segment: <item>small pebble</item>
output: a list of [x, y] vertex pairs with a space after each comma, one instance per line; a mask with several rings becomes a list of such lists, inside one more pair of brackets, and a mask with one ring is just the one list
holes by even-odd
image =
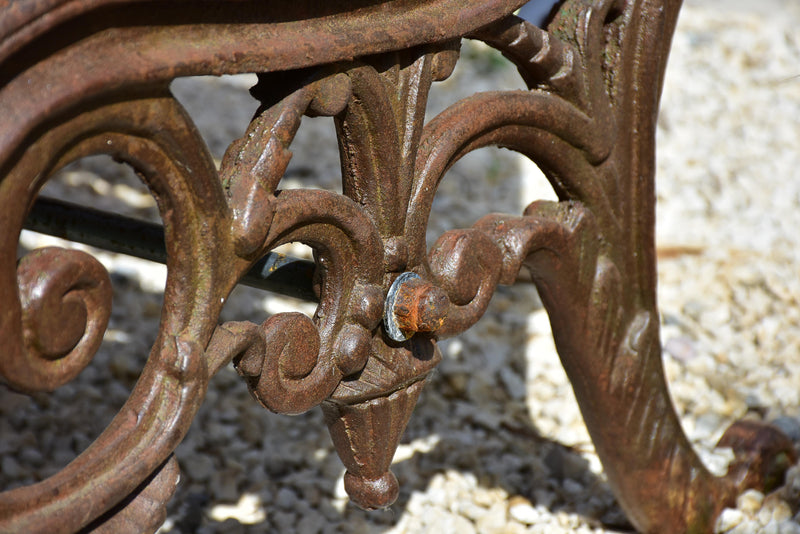
[[580, 483], [572, 479], [565, 479], [562, 484], [565, 492], [570, 495], [575, 496], [583, 492], [584, 488]]
[[270, 515], [270, 519], [278, 529], [279, 532], [291, 532], [295, 531], [298, 519], [296, 515], [289, 512], [279, 511]]
[[305, 513], [295, 528], [298, 533], [309, 534], [317, 534], [325, 531], [327, 523], [325, 517], [318, 513], [315, 512]]
[[540, 515], [536, 509], [528, 502], [518, 502], [509, 505], [509, 514], [512, 519], [528, 525], [536, 524], [540, 519]]
[[751, 515], [759, 511], [764, 500], [764, 494], [754, 489], [749, 489], [742, 493], [737, 499], [737, 508], [746, 514]]
[[179, 459], [179, 464], [190, 478], [194, 481], [202, 482], [209, 479], [215, 468], [214, 460], [210, 456], [203, 454], [193, 454], [184, 459]]
[[13, 457], [9, 456], [4, 456], [0, 465], [1, 470], [4, 477], [8, 477], [10, 479], [15, 479], [19, 477], [23, 474], [23, 470], [17, 461]]
[[772, 512], [772, 516], [773, 520], [779, 522], [783, 522], [788, 520], [792, 518], [792, 510], [788, 504], [783, 501], [777, 500], [771, 504]]
[[664, 351], [673, 358], [683, 363], [690, 361], [697, 356], [697, 351], [693, 340], [685, 336], [674, 337], [667, 340], [664, 346]]
[[508, 522], [508, 513], [506, 502], [498, 502], [493, 505], [481, 516], [475, 521], [475, 526], [479, 533], [490, 532], [502, 529]]
[[791, 439], [794, 443], [800, 443], [800, 420], [797, 418], [784, 415], [772, 420], [770, 423], [778, 428]]
[[275, 503], [280, 507], [287, 510], [291, 510], [295, 505], [297, 501], [297, 496], [295, 492], [287, 488], [281, 488], [277, 494], [275, 499]]
[[721, 513], [716, 525], [715, 532], [720, 533], [724, 533], [729, 531], [740, 524], [745, 518], [744, 514], [741, 510], [726, 508]]

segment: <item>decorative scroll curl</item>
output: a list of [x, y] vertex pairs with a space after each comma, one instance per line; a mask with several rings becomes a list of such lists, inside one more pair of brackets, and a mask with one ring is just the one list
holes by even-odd
[[365, 366], [370, 353], [372, 334], [381, 319], [384, 291], [379, 287], [381, 263], [360, 261], [363, 257], [381, 258], [378, 233], [360, 209], [350, 199], [325, 191], [283, 191], [273, 199], [274, 218], [265, 241], [256, 257], [281, 244], [296, 241], [307, 244], [316, 250], [320, 283], [320, 302], [313, 321], [301, 313], [278, 314], [261, 326], [249, 332], [250, 346], [236, 359], [239, 372], [246, 377], [253, 394], [270, 410], [282, 413], [301, 413], [320, 403], [329, 396], [342, 378], [360, 371]]
[[108, 273], [97, 260], [83, 252], [50, 247], [31, 252], [22, 258], [17, 269], [21, 302], [23, 342], [24, 350], [9, 353], [0, 360], [0, 372], [13, 387], [26, 392], [51, 391], [75, 377], [91, 360], [101, 342], [110, 315], [112, 291]]
[[[255, 397], [270, 410], [282, 413], [301, 413], [320, 403], [329, 396], [342, 378], [361, 371], [369, 358], [373, 332], [380, 321], [385, 291], [380, 288], [383, 250], [376, 226], [361, 206], [345, 196], [325, 191], [300, 190], [279, 191], [277, 187], [292, 155], [289, 148], [304, 115], [335, 115], [343, 111], [353, 97], [351, 81], [347, 75], [322, 69], [260, 75], [259, 83], [250, 92], [262, 101], [262, 106], [243, 137], [230, 146], [223, 161], [221, 174], [232, 214], [231, 235], [236, 255], [245, 261], [240, 263], [243, 270], [276, 246], [295, 241], [309, 245], [315, 252], [320, 302], [313, 321], [302, 314], [278, 314], [261, 326], [249, 325], [229, 326], [241, 335], [246, 332], [246, 348], [235, 345], [237, 370], [245, 377]], [[213, 344], [214, 349], [229, 353], [235, 347]]]
[[436, 332], [437, 337], [441, 339], [464, 331], [483, 315], [500, 280], [502, 261], [502, 254], [498, 247], [487, 235], [474, 229], [449, 231], [442, 235], [432, 247], [429, 257], [430, 266], [435, 282], [447, 292], [450, 303], [444, 323]]
[[[130, 95], [73, 116], [60, 117], [61, 122], [45, 132], [14, 159], [2, 163], [10, 169], [0, 184], [0, 219], [3, 230], [0, 241], [0, 290], [8, 307], [0, 319], [0, 330], [7, 341], [2, 364], [18, 362], [29, 346], [52, 357], [71, 351], [91, 357], [102, 335], [110, 303], [108, 276], [100, 264], [81, 253], [54, 249], [34, 252], [21, 260], [18, 274], [12, 258], [26, 212], [44, 181], [56, 170], [72, 160], [91, 154], [107, 153], [134, 165], [157, 199], [165, 224], [166, 246], [169, 254], [165, 306], [158, 338], [130, 398], [101, 435], [79, 456], [58, 473], [38, 483], [0, 494], [0, 530], [19, 532], [73, 532], [82, 529], [129, 497], [134, 501], [117, 509], [128, 524], [146, 528], [163, 508], [178, 478], [175, 464], [153, 476], [181, 440], [203, 398], [209, 375], [203, 350], [215, 324], [221, 302], [235, 282], [210, 265], [225, 243], [209, 237], [225, 228], [225, 205], [214, 167], [195, 128], [179, 105], [163, 88], [156, 87], [147, 94]], [[45, 381], [49, 388], [66, 378], [47, 367]], [[70, 356], [53, 362], [68, 362], [69, 375], [77, 371]], [[67, 315], [63, 324], [52, 324]], [[80, 336], [82, 324], [89, 324]]]

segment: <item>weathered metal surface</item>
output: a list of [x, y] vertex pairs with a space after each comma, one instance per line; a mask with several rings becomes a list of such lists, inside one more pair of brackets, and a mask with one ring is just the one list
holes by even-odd
[[[773, 429], [739, 425], [727, 438], [738, 456], [727, 477], [712, 477], [691, 448], [671, 404], [662, 368], [655, 297], [654, 210], [654, 130], [662, 78], [679, 0], [566, 0], [544, 31], [510, 14], [522, 1], [463, 2], [458, 0], [298, 2], [134, 2], [107, 0], [17, 0], [5, 4], [0, 23], [0, 203], [0, 293], [2, 297], [0, 373], [12, 386], [25, 391], [52, 390], [88, 364], [109, 312], [107, 273], [86, 257], [52, 249], [33, 253], [16, 265], [14, 254], [23, 223], [45, 179], [68, 162], [92, 154], [109, 154], [136, 167], [155, 197], [162, 217], [168, 276], [159, 336], [130, 398], [103, 434], [64, 470], [37, 484], [0, 493], [0, 531], [73, 532], [86, 527], [113, 532], [154, 531], [178, 477], [172, 455], [202, 401], [209, 377], [232, 360], [257, 400], [270, 410], [292, 414], [320, 404], [346, 470], [345, 485], [354, 501], [369, 509], [389, 506], [399, 491], [389, 463], [427, 375], [441, 359], [435, 342], [466, 330], [481, 317], [497, 285], [513, 283], [522, 267], [529, 270], [550, 316], [557, 347], [613, 490], [635, 527], [644, 532], [710, 532], [716, 515], [746, 487], [762, 487], [795, 460], [789, 442]], [[448, 231], [428, 250], [425, 235], [434, 195], [448, 168], [467, 152], [494, 144], [526, 154], [542, 168], [561, 200], [531, 204], [522, 216], [489, 215], [470, 228]], [[315, 249], [313, 292], [320, 301], [313, 319], [298, 313], [277, 314], [260, 325], [247, 322], [217, 324], [222, 303], [235, 285], [275, 247], [296, 240]], [[218, 172], [190, 119], [169, 92], [168, 83], [176, 76], [256, 71], [260, 81], [251, 94], [262, 103], [244, 136], [230, 146]], [[484, 40], [516, 64], [530, 90], [481, 93], [457, 102], [425, 125], [426, 100], [431, 84], [451, 75], [462, 37]], [[343, 192], [278, 189], [304, 115], [334, 117], [340, 146]], [[397, 321], [401, 336], [389, 336], [383, 322]], [[394, 305], [384, 309], [392, 285]]]
[[398, 276], [389, 289], [384, 307], [383, 323], [387, 334], [393, 341], [403, 342], [418, 333], [434, 333], [441, 327], [445, 319], [449, 302], [447, 294], [440, 287], [424, 282], [420, 276], [412, 272], [406, 272]]
[[22, 315], [22, 340], [26, 349], [23, 357], [7, 360], [3, 365], [3, 375], [24, 392], [51, 391], [71, 380], [88, 364], [100, 345], [109, 319], [112, 295], [111, 282], [103, 266], [91, 256], [82, 252], [51, 247], [36, 250], [21, 259], [17, 269]]

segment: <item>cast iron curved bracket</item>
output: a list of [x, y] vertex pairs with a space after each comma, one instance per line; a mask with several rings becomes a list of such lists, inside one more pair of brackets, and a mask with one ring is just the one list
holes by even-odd
[[[717, 514], [746, 487], [762, 487], [774, 466], [795, 459], [788, 439], [770, 429], [739, 425], [725, 438], [739, 454], [727, 477], [712, 477], [693, 452], [671, 404], [662, 368], [655, 293], [654, 216], [654, 133], [662, 77], [680, 2], [676, 0], [566, 0], [544, 30], [511, 15], [522, 0], [463, 2], [457, 0], [304, 2], [135, 2], [124, 0], [16, 0], [0, 16], [0, 115], [12, 126], [0, 131], [0, 293], [7, 304], [0, 318], [0, 374], [12, 387], [29, 392], [52, 390], [75, 376], [92, 358], [106, 325], [110, 308], [108, 275], [91, 256], [57, 249], [36, 250], [16, 265], [14, 253], [26, 215], [48, 176], [72, 160], [101, 152], [134, 165], [156, 198], [164, 224], [169, 272], [159, 335], [141, 377], [127, 403], [97, 441], [59, 473], [37, 484], [0, 493], [0, 530], [70, 532], [86, 528], [111, 532], [154, 531], [179, 476], [172, 452], [183, 437], [204, 396], [209, 377], [232, 360], [259, 402], [277, 413], [299, 413], [321, 403], [335, 445], [346, 467], [345, 488], [365, 508], [387, 507], [397, 497], [397, 481], [388, 468], [427, 375], [440, 360], [436, 340], [463, 332], [481, 318], [497, 285], [513, 283], [522, 267], [529, 269], [550, 316], [557, 347], [614, 492], [634, 525], [643, 532], [710, 532]], [[560, 201], [532, 203], [522, 216], [489, 215], [470, 228], [448, 231], [428, 250], [425, 234], [436, 190], [451, 165], [471, 151], [492, 144], [526, 154], [544, 170]], [[277, 314], [260, 325], [247, 322], [217, 324], [222, 304], [241, 277], [274, 247], [293, 241], [305, 242], [315, 250], [316, 314]], [[169, 92], [168, 83], [178, 76], [258, 72], [260, 81], [251, 93], [262, 103], [244, 136], [230, 146], [218, 171], [189, 117]], [[516, 64], [530, 90], [481, 93], [457, 102], [425, 124], [426, 99], [431, 85], [450, 76], [464, 37], [483, 40]], [[303, 116], [333, 116], [340, 146], [343, 192], [279, 189]]]

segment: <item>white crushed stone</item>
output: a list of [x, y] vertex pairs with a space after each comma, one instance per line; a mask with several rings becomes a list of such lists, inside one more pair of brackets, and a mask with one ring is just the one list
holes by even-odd
[[[501, 288], [483, 320], [467, 334], [441, 344], [445, 359], [426, 387], [394, 462], [402, 493], [389, 510], [365, 513], [349, 504], [342, 482], [343, 467], [334, 453], [319, 410], [293, 418], [269, 414], [254, 402], [233, 370], [224, 368], [212, 381], [207, 398], [177, 454], [183, 477], [162, 532], [439, 533], [607, 533], [630, 529], [607, 485], [570, 388], [553, 348], [546, 316], [532, 287]], [[674, 40], [659, 123], [658, 196], [659, 289], [665, 361], [672, 397], [690, 440], [714, 470], [723, 473], [731, 452], [712, 448], [728, 424], [745, 415], [780, 422], [800, 442], [800, 292], [800, 209], [800, 9], [790, 0], [771, 0], [762, 6], [687, 2]], [[106, 253], [97, 254], [115, 280], [115, 305], [103, 348], [79, 378], [51, 395], [20, 396], [0, 388], [0, 488], [9, 489], [55, 473], [98, 435], [129, 394], [157, 331], [165, 270], [160, 266]], [[534, 167], [507, 153], [484, 149], [454, 167], [436, 199], [429, 237], [433, 241], [443, 230], [467, 226], [489, 211], [520, 212], [520, 198], [548, 196]], [[176, 82], [176, 91], [196, 118], [217, 159], [232, 138], [240, 136], [256, 106], [246, 92], [252, 76]], [[771, 495], [748, 492], [719, 518], [716, 533], [800, 533], [800, 468], [794, 467], [783, 487]], [[51, 186], [51, 194], [68, 194], [73, 200], [142, 217], [156, 218], [150, 197], [123, 172], [101, 181], [96, 174], [109, 162], [94, 160], [82, 163]], [[294, 187], [337, 187], [338, 156], [327, 119], [306, 120], [286, 181]], [[453, 78], [434, 90], [431, 107], [435, 110], [475, 90], [522, 86], [512, 69], [502, 68], [481, 46], [468, 46], [462, 54], [473, 62], [459, 66]], [[227, 303], [222, 320], [262, 320], [269, 314], [297, 308], [297, 302], [238, 287]], [[55, 241], [25, 232], [21, 245], [30, 248]], [[303, 157], [302, 143], [314, 147], [314, 157]], [[779, 17], [764, 7], [780, 7]]]

